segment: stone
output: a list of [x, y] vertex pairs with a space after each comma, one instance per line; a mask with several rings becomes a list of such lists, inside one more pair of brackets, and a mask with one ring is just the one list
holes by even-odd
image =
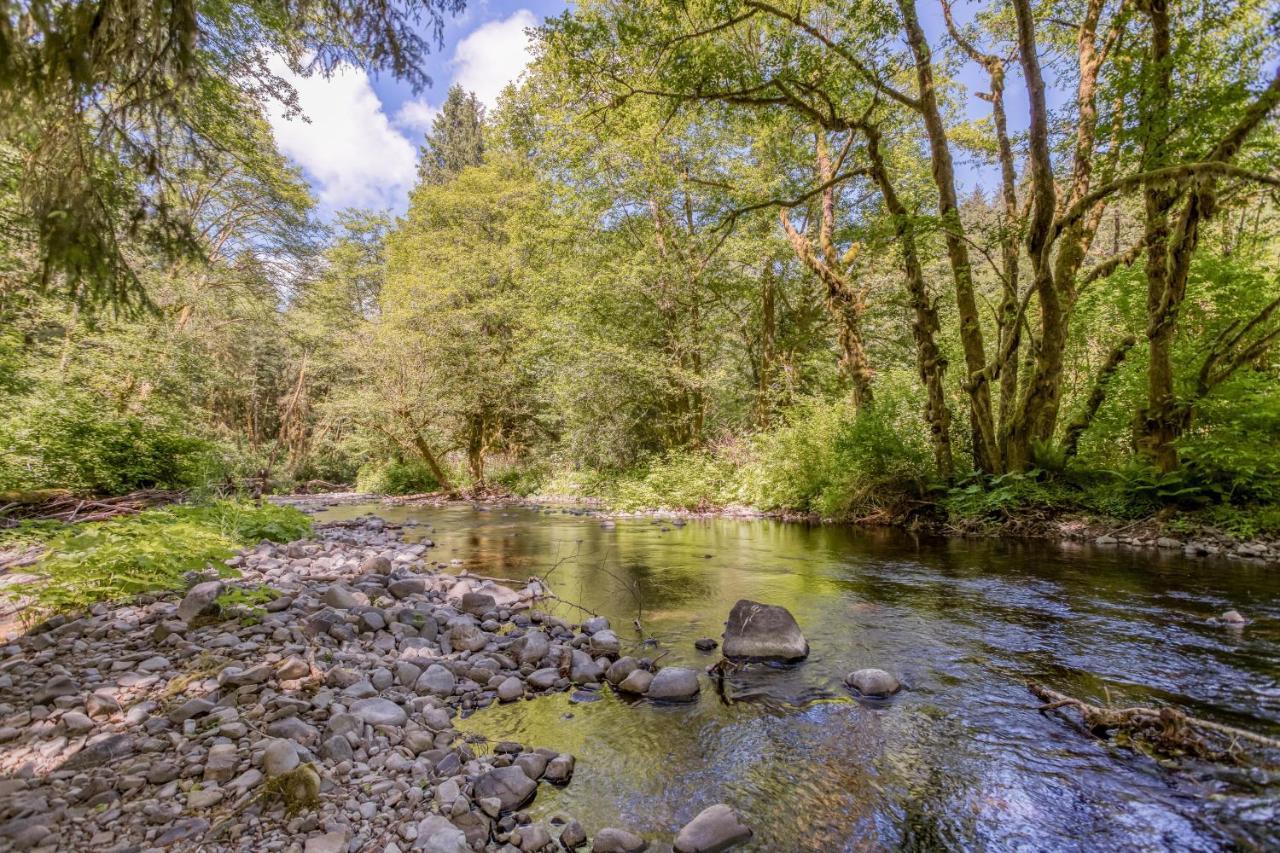
[[637, 669], [632, 672], [618, 684], [618, 690], [622, 692], [637, 695], [644, 695], [649, 689], [654, 679], [653, 673], [642, 669]]
[[91, 718], [85, 713], [74, 711], [70, 711], [62, 716], [62, 722], [68, 733], [75, 735], [86, 734], [94, 728], [94, 724]]
[[600, 631], [609, 629], [610, 624], [607, 618], [600, 616], [596, 616], [586, 620], [582, 625], [583, 632], [589, 634], [594, 634]]
[[522, 638], [516, 652], [517, 660], [523, 664], [536, 664], [543, 660], [549, 652], [550, 646], [549, 641], [545, 633], [541, 631], [531, 631]]
[[392, 570], [392, 561], [385, 556], [379, 555], [374, 556], [367, 557], [360, 563], [360, 572], [363, 574], [390, 574]]
[[446, 818], [440, 815], [430, 815], [417, 824], [417, 836], [413, 844], [413, 849], [424, 851], [424, 853], [472, 853], [465, 833]]
[[590, 640], [590, 648], [596, 655], [615, 655], [619, 653], [621, 648], [621, 642], [614, 631], [605, 629], [592, 634]]
[[474, 796], [478, 799], [492, 797], [499, 799], [504, 812], [510, 812], [520, 808], [532, 800], [536, 792], [537, 782], [529, 778], [519, 766], [511, 765], [490, 770], [477, 778], [474, 784]]
[[1157, 538], [1155, 543], [1158, 548], [1171, 550], [1175, 549], [1179, 549], [1183, 547], [1183, 543], [1178, 540], [1171, 537], [1162, 536], [1162, 537]]
[[512, 840], [519, 850], [529, 853], [543, 849], [551, 844], [551, 834], [543, 823], [535, 823], [525, 826], [518, 827], [512, 836]]
[[177, 608], [177, 617], [187, 623], [208, 612], [216, 609], [216, 600], [222, 593], [225, 585], [220, 581], [207, 581], [195, 585], [187, 592]]
[[639, 667], [639, 661], [632, 657], [628, 656], [624, 656], [613, 662], [605, 673], [605, 677], [608, 682], [615, 685], [619, 684], [629, 675]]
[[567, 753], [562, 753], [548, 761], [542, 777], [552, 784], [561, 785], [567, 784], [571, 780], [576, 764], [574, 756]]
[[603, 675], [601, 668], [590, 655], [579, 649], [573, 649], [570, 677], [574, 683], [582, 684], [597, 683]]
[[587, 840], [586, 832], [577, 820], [570, 820], [564, 827], [560, 835], [559, 841], [562, 847], [566, 850], [574, 850], [584, 845]]
[[653, 678], [645, 695], [652, 699], [670, 701], [691, 701], [698, 696], [700, 687], [696, 671], [688, 668], [672, 666], [661, 669]]
[[695, 648], [700, 651], [709, 652], [717, 648], [718, 643], [715, 639], [709, 638], [700, 638], [694, 641]]
[[347, 737], [335, 735], [328, 738], [321, 746], [321, 754], [326, 758], [336, 763], [353, 760], [354, 751]]
[[808, 656], [808, 643], [792, 615], [784, 608], [743, 599], [738, 601], [731, 610], [723, 637], [723, 655], [728, 658], [761, 659], [787, 661], [800, 660]]
[[402, 599], [425, 593], [426, 587], [426, 583], [425, 579], [419, 578], [404, 578], [392, 581], [388, 586], [388, 590], [392, 596], [398, 599]]
[[403, 726], [407, 721], [407, 714], [399, 705], [388, 699], [376, 697], [357, 700], [350, 705], [350, 713], [354, 715], [369, 725]]
[[1233, 609], [1234, 610], [1229, 610], [1222, 614], [1222, 620], [1229, 624], [1243, 624], [1247, 621], [1241, 613]]
[[440, 664], [436, 663], [428, 667], [419, 678], [414, 686], [415, 692], [444, 697], [452, 695], [456, 686], [456, 678], [452, 672]]
[[198, 697], [189, 700], [168, 713], [168, 718], [175, 723], [181, 723], [188, 719], [208, 714], [216, 707], [215, 703], [205, 698]]
[[80, 692], [79, 687], [72, 679], [64, 675], [59, 675], [51, 678], [31, 697], [31, 705], [44, 705], [59, 697], [74, 695]]
[[681, 829], [676, 838], [674, 848], [677, 853], [720, 853], [752, 838], [752, 830], [743, 823], [737, 813], [726, 804], [716, 804], [705, 809]]
[[314, 835], [307, 838], [302, 853], [346, 853], [348, 846], [348, 833], [342, 829], [318, 835]]
[[1100, 546], [1114, 546], [1119, 542], [1115, 536], [1105, 534], [1095, 538], [1094, 543]]
[[205, 761], [204, 772], [204, 780], [221, 783], [231, 780], [236, 774], [239, 762], [236, 746], [230, 743], [218, 743], [211, 747]]
[[537, 780], [542, 777], [552, 756], [536, 752], [529, 752], [518, 755], [513, 763], [520, 767], [529, 778]]
[[280, 739], [273, 739], [267, 745], [263, 755], [262, 764], [263, 770], [268, 777], [275, 777], [294, 770], [301, 762], [296, 745], [291, 741]]
[[896, 693], [900, 688], [900, 684], [894, 676], [881, 669], [869, 668], [852, 672], [846, 676], [845, 683], [856, 690], [862, 695], [870, 697], [884, 697]]
[[540, 690], [546, 690], [552, 688], [559, 679], [559, 671], [553, 668], [544, 668], [535, 671], [529, 675], [527, 680], [529, 685], [535, 689]]
[[332, 584], [324, 593], [321, 598], [324, 604], [337, 609], [349, 609], [361, 606], [367, 603], [362, 596], [341, 584]]
[[310, 665], [301, 657], [295, 655], [286, 658], [277, 665], [276, 673], [279, 680], [295, 680], [303, 678], [309, 675], [311, 671]]
[[463, 594], [459, 605], [462, 612], [477, 616], [481, 616], [495, 609], [496, 602], [493, 596], [485, 593], [477, 592], [469, 592]]
[[215, 786], [192, 791], [187, 796], [187, 807], [192, 810], [202, 810], [210, 808], [219, 803], [224, 797], [224, 792]]
[[510, 702], [522, 698], [524, 694], [524, 683], [517, 677], [512, 676], [504, 680], [498, 687], [496, 692], [500, 701], [505, 702]]
[[645, 840], [631, 832], [621, 829], [609, 827], [600, 830], [594, 837], [591, 849], [593, 853], [642, 853], [648, 848], [648, 844]]

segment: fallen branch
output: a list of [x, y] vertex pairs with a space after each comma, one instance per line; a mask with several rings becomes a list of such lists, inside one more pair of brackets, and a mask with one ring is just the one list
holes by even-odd
[[1085, 728], [1098, 737], [1105, 737], [1113, 733], [1121, 733], [1138, 742], [1148, 745], [1165, 754], [1178, 755], [1189, 754], [1198, 758], [1242, 764], [1256, 763], [1256, 757], [1242, 750], [1242, 741], [1280, 755], [1280, 741], [1245, 730], [1190, 716], [1173, 708], [1130, 707], [1114, 708], [1094, 705], [1035, 683], [1028, 683], [1028, 689], [1044, 703], [1038, 710], [1042, 712], [1059, 711], [1069, 708], [1078, 712]]

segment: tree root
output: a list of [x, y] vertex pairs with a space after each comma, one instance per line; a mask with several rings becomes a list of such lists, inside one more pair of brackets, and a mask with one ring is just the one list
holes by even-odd
[[[1201, 759], [1238, 764], [1275, 764], [1280, 758], [1280, 741], [1245, 730], [1190, 716], [1173, 708], [1130, 707], [1116, 708], [1093, 705], [1035, 683], [1028, 683], [1029, 691], [1044, 703], [1038, 710], [1044, 712], [1073, 709], [1079, 713], [1084, 727], [1100, 739], [1115, 734], [1122, 735], [1135, 743], [1147, 746], [1164, 755], [1173, 756], [1189, 755]], [[1261, 753], [1272, 753], [1270, 760], [1264, 759]]]

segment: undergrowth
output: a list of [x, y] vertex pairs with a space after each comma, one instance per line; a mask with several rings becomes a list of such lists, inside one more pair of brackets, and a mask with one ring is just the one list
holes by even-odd
[[182, 588], [186, 575], [212, 569], [222, 576], [235, 575], [223, 562], [238, 549], [265, 539], [285, 543], [310, 534], [310, 519], [294, 508], [229, 501], [218, 501], [204, 505], [164, 507], [103, 521], [67, 526], [46, 540], [48, 551], [33, 568], [46, 579], [33, 590], [33, 614], [81, 609], [98, 602], [123, 599], [137, 594]]

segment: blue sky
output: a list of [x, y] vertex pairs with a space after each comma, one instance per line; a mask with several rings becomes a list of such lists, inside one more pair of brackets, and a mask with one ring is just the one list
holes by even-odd
[[[279, 63], [276, 70], [294, 83], [309, 122], [285, 119], [278, 108], [271, 111], [271, 122], [282, 151], [302, 167], [317, 196], [324, 220], [342, 208], [359, 207], [403, 213], [415, 178], [417, 150], [451, 84], [457, 82], [491, 106], [504, 86], [519, 75], [529, 59], [526, 29], [566, 10], [568, 0], [478, 0], [446, 25], [444, 47], [427, 57], [424, 66], [434, 84], [418, 94], [390, 75], [372, 78], [361, 69], [346, 67], [331, 77], [296, 78]], [[1016, 74], [1011, 77], [1006, 95], [1012, 132], [1026, 128], [1025, 90]], [[997, 173], [992, 166], [966, 162], [957, 150], [959, 180], [967, 188], [979, 183], [994, 187]], [[945, 39], [945, 30], [939, 9], [926, 0], [919, 4], [922, 21], [935, 50]], [[959, 76], [972, 92], [986, 90], [986, 73], [971, 62]], [[976, 98], [968, 99], [968, 112], [975, 118], [989, 115], [989, 106]], [[1051, 107], [1060, 104], [1067, 96], [1050, 82]], [[962, 2], [956, 14], [964, 21], [972, 11]]]
[[294, 77], [280, 62], [274, 68], [293, 83], [308, 121], [285, 119], [279, 106], [269, 110], [269, 117], [281, 150], [302, 168], [319, 201], [321, 217], [328, 219], [336, 210], [355, 206], [402, 213], [415, 177], [417, 148], [452, 83], [458, 82], [491, 106], [504, 86], [519, 75], [529, 59], [526, 29], [567, 8], [565, 0], [481, 0], [469, 3], [466, 12], [447, 22], [444, 47], [427, 57], [424, 66], [434, 85], [416, 94], [406, 84], [390, 76], [372, 78], [360, 68], [344, 67], [327, 79], [318, 75], [307, 78]]

